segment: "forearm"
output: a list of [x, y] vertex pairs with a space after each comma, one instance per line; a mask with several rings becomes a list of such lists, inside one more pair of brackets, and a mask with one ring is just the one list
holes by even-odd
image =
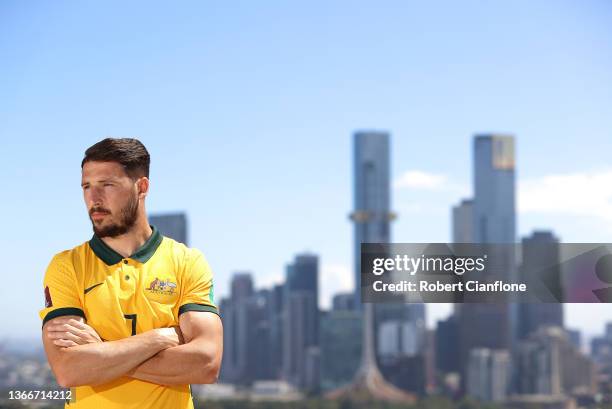
[[128, 376], [138, 379], [162, 385], [192, 384], [215, 383], [218, 375], [219, 362], [215, 362], [217, 355], [214, 350], [214, 346], [209, 342], [201, 340], [193, 340], [192, 342], [163, 350], [141, 364], [128, 373]]
[[61, 349], [61, 363], [57, 381], [66, 386], [95, 385], [110, 381], [122, 376], [163, 349], [167, 346], [154, 332], [150, 331], [116, 341], [79, 345]]

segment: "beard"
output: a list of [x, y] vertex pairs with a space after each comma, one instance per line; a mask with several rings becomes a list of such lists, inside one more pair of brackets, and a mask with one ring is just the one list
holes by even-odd
[[119, 210], [119, 221], [111, 221], [110, 225], [98, 227], [91, 218], [91, 213], [98, 212], [104, 212], [108, 214], [112, 214], [109, 210], [101, 207], [93, 207], [90, 211], [90, 218], [94, 232], [99, 238], [109, 237], [113, 238], [124, 234], [128, 232], [132, 229], [136, 222], [138, 214], [139, 203], [137, 195], [131, 195], [128, 200], [127, 204]]

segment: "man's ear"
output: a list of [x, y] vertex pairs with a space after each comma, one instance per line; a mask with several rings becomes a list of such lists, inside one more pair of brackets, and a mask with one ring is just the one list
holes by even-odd
[[149, 186], [149, 179], [146, 177], [142, 177], [138, 179], [137, 184], [139, 198], [144, 198], [148, 194]]

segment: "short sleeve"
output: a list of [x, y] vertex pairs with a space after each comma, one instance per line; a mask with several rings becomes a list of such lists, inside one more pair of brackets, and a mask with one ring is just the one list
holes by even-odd
[[219, 315], [218, 309], [214, 302], [214, 292], [213, 275], [209, 265], [202, 253], [196, 249], [191, 249], [189, 258], [186, 264], [183, 274], [182, 295], [178, 315], [188, 311], [197, 311], [212, 312]]
[[76, 315], [85, 318], [75, 276], [72, 265], [61, 252], [52, 259], [46, 271], [43, 282], [43, 287], [45, 307], [39, 311], [39, 315], [42, 320], [42, 325], [54, 318], [69, 315]]

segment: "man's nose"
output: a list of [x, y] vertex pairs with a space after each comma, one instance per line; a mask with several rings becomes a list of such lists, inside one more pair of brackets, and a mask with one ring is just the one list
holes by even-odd
[[93, 187], [89, 189], [87, 200], [89, 207], [96, 206], [101, 206], [103, 202], [103, 197], [101, 189], [100, 189]]

